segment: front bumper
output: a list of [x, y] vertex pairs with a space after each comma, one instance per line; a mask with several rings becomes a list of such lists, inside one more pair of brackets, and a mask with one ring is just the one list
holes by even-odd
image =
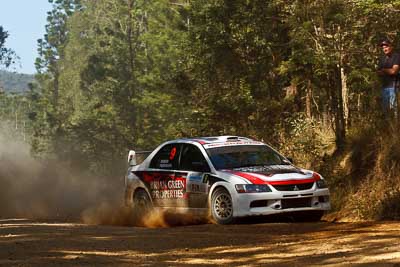
[[248, 193], [236, 194], [236, 204], [235, 217], [266, 215], [275, 214], [298, 211], [312, 211], [319, 210], [326, 211], [331, 209], [329, 194], [329, 190], [327, 189], [318, 189], [302, 191], [296, 191], [284, 192], [278, 191], [263, 193]]

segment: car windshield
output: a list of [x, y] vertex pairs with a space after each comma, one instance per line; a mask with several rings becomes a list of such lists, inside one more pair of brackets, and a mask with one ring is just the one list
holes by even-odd
[[230, 169], [247, 167], [258, 166], [283, 165], [289, 164], [283, 157], [269, 147], [265, 145], [239, 145], [237, 146], [229, 146], [210, 148], [206, 150], [208, 154], [212, 163], [216, 169]]

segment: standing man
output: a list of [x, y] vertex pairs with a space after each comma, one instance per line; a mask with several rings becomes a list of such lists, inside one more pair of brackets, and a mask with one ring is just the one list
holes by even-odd
[[377, 73], [381, 76], [382, 84], [382, 103], [384, 115], [387, 116], [391, 113], [394, 114], [396, 113], [397, 103], [396, 95], [397, 75], [399, 73], [400, 65], [400, 54], [393, 52], [393, 46], [390, 40], [386, 39], [381, 42], [380, 45], [382, 48], [384, 54], [379, 63]]

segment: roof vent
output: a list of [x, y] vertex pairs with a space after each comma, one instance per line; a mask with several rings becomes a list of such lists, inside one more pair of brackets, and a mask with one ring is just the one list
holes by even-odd
[[239, 139], [239, 137], [237, 136], [228, 136], [227, 138], [226, 136], [226, 141], [238, 141]]

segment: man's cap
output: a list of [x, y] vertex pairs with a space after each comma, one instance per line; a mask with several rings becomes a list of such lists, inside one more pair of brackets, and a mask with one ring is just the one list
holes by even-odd
[[380, 44], [381, 48], [383, 46], [391, 46], [392, 44], [392, 43], [389, 39], [385, 39], [381, 41]]

